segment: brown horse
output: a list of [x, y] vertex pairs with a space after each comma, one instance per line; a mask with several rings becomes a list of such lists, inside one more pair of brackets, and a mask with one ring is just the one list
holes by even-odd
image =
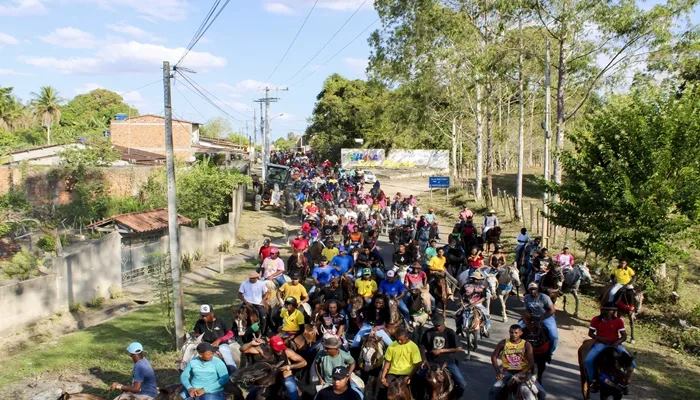
[[305, 324], [303, 333], [295, 336], [291, 338], [286, 341], [287, 345], [293, 350], [298, 353], [304, 351], [308, 349], [316, 343], [317, 337], [317, 331], [315, 326], [311, 324]]
[[449, 300], [449, 290], [447, 285], [446, 274], [438, 272], [431, 272], [432, 283], [431, 286], [433, 289], [433, 295], [436, 299], [436, 301], [440, 306], [442, 310], [442, 314], [445, 315], [446, 309], [447, 304]]
[[290, 256], [287, 263], [287, 267], [290, 274], [298, 273], [300, 276], [300, 281], [303, 285], [309, 275], [310, 271], [308, 260], [304, 254], [299, 252], [296, 252]]
[[495, 252], [496, 246], [500, 243], [500, 239], [502, 231], [501, 226], [496, 226], [491, 228], [486, 232], [485, 239], [485, 251], [490, 254], [491, 250], [491, 246], [493, 243], [494, 250]]
[[427, 380], [431, 388], [431, 393], [430, 400], [444, 400], [453, 399], [456, 397], [454, 391], [454, 381], [448, 369], [446, 363], [444, 363], [440, 366], [436, 365], [432, 365], [428, 374]]
[[379, 391], [379, 381], [378, 377], [380, 369], [383, 365], [385, 344], [380, 338], [373, 334], [369, 334], [365, 339], [360, 351], [359, 364], [361, 372], [361, 376], [366, 383], [365, 390], [366, 398], [371, 399], [375, 398]]
[[235, 324], [237, 332], [236, 332], [236, 337], [241, 337], [246, 333], [247, 327], [254, 323], [259, 321], [259, 317], [256, 309], [252, 305], [248, 304], [242, 304], [238, 309], [234, 311], [233, 321]]
[[[634, 327], [637, 316], [641, 311], [644, 299], [644, 295], [642, 291], [637, 291], [636, 289], [623, 287], [618, 293], [617, 299], [614, 305], [617, 307], [619, 316], [627, 315], [629, 319], [630, 331], [630, 337], [629, 342], [633, 344], [635, 342], [634, 333]], [[601, 306], [608, 302], [610, 289], [613, 287], [609, 285], [606, 289], [603, 294], [599, 299]]]
[[393, 375], [387, 377], [387, 400], [412, 400], [413, 398], [410, 387], [410, 376], [397, 376]]

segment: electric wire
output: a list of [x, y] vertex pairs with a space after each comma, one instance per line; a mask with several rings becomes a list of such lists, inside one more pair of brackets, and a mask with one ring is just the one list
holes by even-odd
[[300, 34], [307, 22], [312, 13], [319, 1], [320, 0], [316, 0], [311, 8], [308, 12], [301, 25], [294, 36], [284, 53], [267, 78], [268, 81], [275, 73], [286, 58], [291, 49], [295, 43]]
[[291, 76], [287, 81], [291, 81], [295, 79], [310, 63], [318, 57], [321, 53], [335, 38], [345, 27], [367, 2], [369, 0], [364, 0], [357, 8], [345, 21], [335, 32], [308, 61]]
[[238, 122], [245, 122], [242, 120], [234, 116], [223, 108], [222, 106], [218, 104], [207, 95], [202, 88], [192, 81], [186, 76], [183, 74], [178, 72], [179, 74], [184, 80], [182, 81], [187, 88], [192, 91], [200, 97], [206, 102], [221, 112], [228, 117]]
[[216, 12], [216, 10], [222, 0], [216, 0], [213, 5], [200, 27], [195, 33], [192, 39], [186, 49], [184, 53], [175, 65], [178, 66], [189, 53], [196, 45], [199, 41], [204, 35], [226, 7], [229, 4], [230, 0], [226, 0]]

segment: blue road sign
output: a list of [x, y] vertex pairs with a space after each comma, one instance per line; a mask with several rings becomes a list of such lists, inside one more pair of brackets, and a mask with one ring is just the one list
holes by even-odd
[[449, 176], [430, 176], [429, 179], [429, 188], [446, 189], [450, 188], [450, 180]]

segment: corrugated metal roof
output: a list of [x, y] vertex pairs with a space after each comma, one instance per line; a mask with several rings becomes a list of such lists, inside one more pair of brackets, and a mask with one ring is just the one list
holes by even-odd
[[134, 148], [129, 148], [117, 145], [113, 145], [114, 149], [120, 152], [121, 159], [130, 163], [137, 164], [144, 164], [148, 165], [161, 164], [165, 162], [166, 158], [164, 155], [159, 154], [146, 151]]
[[[136, 233], [146, 233], [166, 229], [168, 226], [168, 214], [167, 209], [163, 208], [154, 210], [116, 215], [104, 220], [96, 222], [88, 226], [88, 228], [95, 228], [104, 226], [110, 223], [116, 223], [127, 228]], [[192, 222], [190, 219], [178, 214], [178, 225], [188, 224]]]

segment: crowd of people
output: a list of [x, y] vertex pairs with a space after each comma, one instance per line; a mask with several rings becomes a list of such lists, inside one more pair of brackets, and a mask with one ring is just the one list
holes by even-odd
[[[415, 196], [386, 195], [378, 181], [367, 187], [360, 171], [342, 169], [328, 161], [317, 162], [312, 155], [278, 153], [273, 161], [289, 166], [296, 183], [294, 196], [301, 226], [298, 233], [286, 243], [274, 244], [267, 238], [258, 251], [259, 266], [240, 286], [232, 324], [228, 325], [217, 317], [211, 304], [200, 305], [200, 318], [191, 329], [198, 342], [195, 356], [184, 366], [181, 376], [181, 398], [220, 400], [243, 381], [250, 398], [286, 397], [290, 400], [314, 397], [323, 400], [357, 400], [365, 398], [415, 399], [429, 398], [460, 399], [469, 389], [459, 362], [464, 362], [465, 350], [460, 337], [489, 337], [491, 326], [489, 299], [502, 289], [497, 277], [508, 265], [504, 249], [497, 245], [492, 252], [482, 251], [489, 232], [500, 226], [495, 210], [489, 210], [479, 225], [473, 212], [466, 207], [455, 215], [456, 223], [442, 246], [437, 216], [433, 208], [422, 214]], [[544, 363], [550, 362], [558, 343], [555, 308], [548, 291], [562, 289], [544, 284], [552, 272], [574, 268], [574, 258], [566, 247], [552, 259], [539, 238], [531, 238], [524, 228], [518, 236], [515, 259], [523, 278], [525, 311], [520, 322], [509, 327], [509, 336], [498, 343], [491, 359], [495, 374], [489, 398], [495, 399], [511, 390], [527, 390], [530, 396], [545, 398], [541, 375]], [[624, 322], [614, 314], [612, 302], [591, 323], [590, 336], [595, 342], [585, 361], [587, 376], [595, 391], [599, 381], [595, 362], [596, 356], [610, 346], [624, 352]], [[132, 343], [127, 350], [135, 364], [131, 385], [115, 383], [112, 388], [145, 399], [155, 398], [156, 378], [138, 343]], [[635, 273], [628, 266], [616, 275], [621, 286], [627, 285]], [[389, 243], [391, 257], [385, 257], [380, 250], [379, 236], [388, 233]], [[288, 257], [283, 259], [279, 244], [291, 249]], [[451, 313], [455, 317], [455, 330], [446, 325]]]

